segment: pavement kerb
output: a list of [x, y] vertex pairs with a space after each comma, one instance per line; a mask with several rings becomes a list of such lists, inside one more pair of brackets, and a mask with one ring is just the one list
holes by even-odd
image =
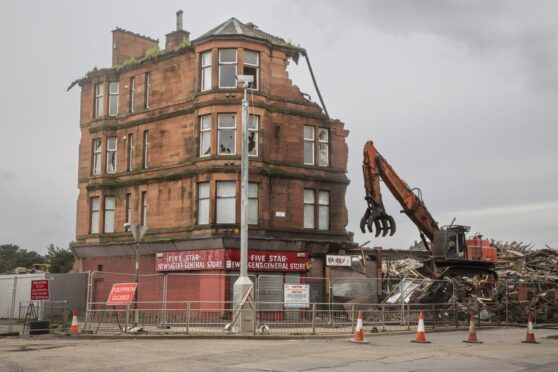
[[[105, 334], [107, 333], [99, 334], [71, 334], [64, 332], [55, 332], [54, 335], [61, 338], [69, 338], [89, 340], [96, 339], [148, 339], [152, 340], [173, 339], [240, 339], [245, 340], [249, 339], [256, 340], [289, 340], [312, 339], [334, 339], [345, 338], [350, 339], [354, 334], [337, 334], [321, 335], [303, 334], [299, 335], [295, 334], [285, 335], [259, 335], [219, 334], [126, 334]], [[395, 335], [415, 334], [416, 330], [409, 331], [387, 332], [364, 332], [367, 337]], [[466, 331], [469, 327], [454, 328], [427, 330], [427, 333], [439, 333], [459, 331]], [[477, 328], [478, 330], [503, 328], [505, 327], [488, 326], [487, 327]]]

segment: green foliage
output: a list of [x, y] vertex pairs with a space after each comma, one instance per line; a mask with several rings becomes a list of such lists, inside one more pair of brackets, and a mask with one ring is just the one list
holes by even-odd
[[125, 61], [118, 65], [117, 65], [113, 67], [117, 70], [120, 70], [128, 66], [130, 66], [138, 63], [140, 62], [133, 57], [126, 59]]
[[70, 249], [66, 249], [58, 247], [55, 247], [52, 243], [47, 247], [48, 253], [44, 258], [51, 263], [50, 272], [55, 273], [65, 273], [69, 272], [72, 268], [75, 260], [74, 256]]
[[190, 46], [190, 42], [188, 38], [184, 37], [183, 37], [177, 49], [182, 49], [187, 47]]
[[154, 46], [156, 47], [151, 48], [146, 51], [142, 60], [146, 60], [148, 59], [157, 57], [160, 53], [161, 55], [161, 51], [158, 46]]
[[33, 263], [40, 263], [44, 262], [43, 257], [36, 252], [23, 249], [16, 245], [10, 244], [6, 244], [4, 245], [0, 245], [0, 273], [4, 273], [9, 272], [18, 267], [32, 268]]

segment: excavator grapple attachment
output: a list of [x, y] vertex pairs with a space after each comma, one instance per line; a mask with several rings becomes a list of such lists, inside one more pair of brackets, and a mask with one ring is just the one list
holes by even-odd
[[369, 232], [373, 232], [373, 225], [375, 229], [375, 238], [380, 236], [384, 237], [388, 235], [392, 236], [396, 231], [396, 226], [395, 221], [392, 216], [382, 211], [376, 211], [372, 208], [368, 208], [361, 220], [360, 227], [362, 232], [365, 233], [367, 229]]

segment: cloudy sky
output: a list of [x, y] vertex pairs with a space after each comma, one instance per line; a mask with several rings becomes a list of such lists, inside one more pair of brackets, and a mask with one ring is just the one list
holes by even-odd
[[[11, 243], [44, 253], [49, 243], [65, 247], [74, 238], [77, 189], [77, 159], [79, 139], [79, 88], [66, 92], [68, 85], [94, 67], [108, 67], [111, 62], [111, 31], [117, 26], [162, 40], [175, 26], [175, 10], [184, 9], [184, 25], [194, 38], [231, 17], [257, 24], [261, 29], [284, 38], [307, 49], [330, 116], [344, 121], [349, 131], [349, 189], [347, 199], [349, 226], [357, 241], [392, 248], [408, 248], [419, 235], [386, 190], [384, 200], [388, 209], [397, 219], [399, 232], [392, 238], [377, 238], [359, 233], [358, 224], [365, 207], [361, 165], [364, 140], [372, 138], [383, 155], [411, 186], [421, 188], [426, 205], [442, 225], [456, 218], [456, 223], [471, 225], [473, 231], [500, 240], [517, 240], [558, 247], [558, 29], [556, 1], [441, 0], [329, 1], [88, 1], [2, 1], [0, 15], [0, 33], [4, 35], [0, 65], [0, 244]], [[304, 64], [288, 68], [295, 84], [313, 97], [317, 97]]]

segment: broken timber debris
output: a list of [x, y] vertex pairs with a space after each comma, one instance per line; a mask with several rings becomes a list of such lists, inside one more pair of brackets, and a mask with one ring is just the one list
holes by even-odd
[[492, 245], [497, 247], [498, 256], [496, 266], [497, 282], [485, 276], [472, 276], [445, 277], [441, 280], [433, 280], [421, 261], [410, 259], [383, 262], [384, 303], [400, 303], [402, 295], [405, 303], [453, 303], [466, 315], [472, 310], [478, 312], [483, 320], [498, 318], [513, 323], [524, 323], [531, 312], [538, 322], [558, 322], [558, 249], [549, 247], [537, 250], [520, 242], [498, 242], [492, 241]]

